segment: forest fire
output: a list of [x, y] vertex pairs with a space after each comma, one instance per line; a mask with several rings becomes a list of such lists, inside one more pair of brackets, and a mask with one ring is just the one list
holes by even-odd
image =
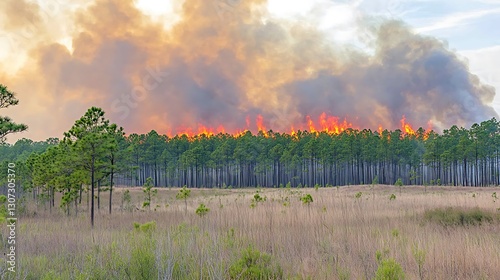
[[264, 120], [262, 116], [260, 115], [258, 115], [256, 120], [258, 131], [263, 133], [264, 136], [267, 137], [269, 136], [266, 128], [264, 124]]
[[[57, 41], [52, 27], [41, 31], [31, 42], [20, 46], [29, 56], [16, 73], [5, 73], [9, 66], [0, 69], [0, 73], [27, 102], [26, 118], [37, 120], [28, 133], [43, 135], [58, 135], [70, 124], [66, 121], [46, 129], [47, 116], [68, 121], [89, 106], [103, 107], [113, 121], [121, 123], [126, 131], [142, 132], [152, 129], [192, 137], [198, 135], [210, 137], [220, 133], [245, 134], [245, 130], [271, 137], [270, 128], [274, 132], [299, 132], [338, 134], [351, 128], [376, 130], [380, 124], [385, 129], [400, 129], [405, 135], [419, 135], [418, 128], [432, 118], [438, 132], [453, 125], [465, 126], [499, 116], [490, 105], [496, 94], [494, 88], [483, 83], [448, 45], [430, 36], [423, 36], [402, 22], [393, 20], [365, 21], [361, 15], [353, 29], [364, 35], [360, 47], [353, 48], [354, 44], [337, 41], [315, 25], [303, 25], [298, 21], [273, 18], [266, 11], [266, 0], [240, 0], [231, 5], [231, 24], [215, 9], [213, 0], [185, 0], [176, 12], [178, 20], [166, 27], [136, 7], [135, 1], [108, 0], [104, 1], [90, 0], [77, 9], [71, 8], [56, 26], [71, 26]], [[8, 0], [16, 13], [2, 13], [8, 9], [0, 9], [5, 22], [16, 22], [27, 16], [22, 13], [33, 9], [34, 16], [38, 5], [28, 5], [31, 1]], [[29, 26], [12, 23], [12, 35], [21, 32], [33, 24], [28, 20]], [[404, 114], [411, 121], [411, 125], [405, 121], [401, 128], [400, 120]], [[39, 94], [29, 95], [34, 84]]]
[[192, 128], [187, 128], [179, 129], [177, 133], [177, 135], [181, 136], [184, 135], [190, 138], [192, 137], [199, 136], [211, 137], [215, 135], [220, 133], [224, 134], [225, 132], [224, 126], [220, 125], [215, 129], [211, 127], [204, 126], [203, 124], [198, 124], [197, 130], [196, 134]]
[[[222, 125], [217, 126], [217, 128], [206, 126], [202, 124], [198, 124], [196, 128], [190, 128], [182, 127], [177, 129], [177, 133], [167, 133], [168, 137], [183, 136], [187, 136], [188, 138], [205, 137], [209, 138], [219, 134], [226, 134], [226, 132], [236, 138], [242, 137], [249, 132], [256, 133], [256, 134], [261, 133], [263, 137], [270, 137], [270, 130], [267, 129], [266, 122], [262, 115], [257, 115], [253, 126], [249, 116], [246, 117], [246, 128], [232, 131], [226, 131], [225, 127]], [[318, 135], [322, 133], [333, 135], [338, 135], [350, 129], [360, 129], [360, 127], [354, 125], [345, 118], [341, 122], [339, 117], [329, 115], [324, 112], [318, 117], [316, 123], [310, 116], [306, 116], [306, 119], [304, 123], [296, 125], [292, 125], [289, 130], [283, 131], [274, 131], [288, 134], [296, 138], [298, 137], [298, 131], [306, 131], [312, 134]], [[407, 122], [406, 116], [404, 114], [400, 121], [401, 127], [399, 128], [404, 136], [411, 135], [416, 136], [418, 131], [414, 129], [414, 126]], [[385, 129], [380, 124], [376, 130], [380, 136]], [[432, 129], [430, 120], [426, 129], [425, 138], [428, 134]]]
[[401, 120], [401, 128], [403, 133], [410, 135], [415, 135], [416, 133], [412, 126], [406, 122], [406, 118], [403, 114], [403, 116]]

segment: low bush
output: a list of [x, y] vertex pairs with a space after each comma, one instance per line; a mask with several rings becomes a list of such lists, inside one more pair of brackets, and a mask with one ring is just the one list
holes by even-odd
[[375, 279], [376, 280], [404, 280], [405, 278], [405, 274], [401, 266], [393, 259], [390, 258], [388, 259], [381, 260], [381, 261], [376, 272]]
[[444, 226], [474, 226], [481, 225], [485, 223], [491, 223], [500, 221], [500, 215], [497, 213], [491, 212], [483, 209], [477, 208], [478, 207], [469, 209], [448, 207], [446, 208], [440, 208], [424, 211], [424, 220], [440, 224]]
[[232, 263], [229, 269], [230, 278], [233, 279], [255, 280], [268, 279], [283, 279], [283, 272], [281, 267], [276, 262], [272, 260], [271, 256], [250, 247], [242, 251], [241, 258], [236, 261]]
[[151, 221], [143, 224], [138, 223], [134, 223], [134, 228], [138, 231], [140, 231], [148, 234], [152, 234], [152, 232], [154, 232], [156, 228], [156, 223], [155, 221]]

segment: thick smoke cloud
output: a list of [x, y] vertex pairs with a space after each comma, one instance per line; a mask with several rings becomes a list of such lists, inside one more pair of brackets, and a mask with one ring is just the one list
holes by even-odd
[[[455, 124], [466, 126], [497, 115], [488, 104], [494, 99], [494, 88], [482, 84], [453, 51], [436, 39], [415, 34], [400, 21], [380, 21], [372, 25], [360, 24], [370, 38], [371, 52], [338, 45], [316, 28], [295, 22], [274, 19], [267, 14], [264, 0], [219, 1], [187, 0], [182, 3], [180, 20], [168, 30], [139, 11], [132, 0], [96, 0], [84, 8], [75, 10], [71, 15], [72, 52], [57, 42], [43, 40], [31, 49], [29, 58], [16, 74], [0, 74], [19, 93], [19, 97], [29, 110], [17, 114], [16, 120], [29, 122], [34, 134], [59, 135], [91, 106], [102, 106], [111, 120], [125, 127], [128, 132], [146, 132], [154, 128], [161, 133], [174, 133], [183, 128], [203, 125], [216, 128], [222, 124], [228, 132], [247, 128], [247, 117], [254, 120], [258, 114], [264, 116], [266, 127], [282, 131], [305, 124], [307, 115], [315, 119], [323, 112], [347, 119], [358, 127], [376, 128], [380, 125], [391, 129], [398, 128], [403, 115], [416, 126], [426, 126], [431, 119], [437, 129]], [[10, 17], [16, 17], [15, 10], [27, 14], [31, 19], [38, 20], [37, 6], [25, 2], [8, 2], [24, 4], [23, 9], [9, 9]], [[38, 129], [38, 122], [45, 123], [55, 120], [50, 128]], [[23, 23], [13, 22], [11, 27], [4, 24], [3, 28], [13, 30]], [[38, 34], [48, 39], [49, 28]], [[255, 130], [255, 124], [248, 128]]]

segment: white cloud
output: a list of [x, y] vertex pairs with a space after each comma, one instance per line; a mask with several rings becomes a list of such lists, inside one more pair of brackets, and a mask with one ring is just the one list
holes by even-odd
[[485, 83], [494, 86], [497, 92], [497, 94], [493, 102], [493, 106], [500, 116], [500, 71], [498, 71], [498, 65], [500, 65], [500, 45], [497, 46], [474, 50], [461, 51], [460, 53], [467, 58], [469, 63], [470, 71], [475, 74]]
[[458, 27], [465, 24], [470, 20], [480, 18], [488, 15], [495, 14], [500, 14], [500, 8], [496, 8], [494, 9], [490, 9], [478, 10], [469, 12], [457, 13], [448, 15], [429, 25], [417, 28], [416, 31], [420, 33], [428, 32], [432, 31]]

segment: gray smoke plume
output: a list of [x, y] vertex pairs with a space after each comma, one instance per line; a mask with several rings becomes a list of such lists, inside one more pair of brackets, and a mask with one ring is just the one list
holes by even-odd
[[[481, 83], [477, 77], [469, 72], [467, 65], [441, 41], [415, 33], [402, 22], [379, 20], [375, 23], [359, 22], [365, 37], [372, 38], [364, 49], [335, 44], [317, 28], [296, 22], [274, 19], [266, 12], [264, 0], [219, 1], [184, 0], [180, 20], [169, 29], [140, 12], [131, 0], [95, 0], [91, 5], [75, 11], [71, 18], [74, 29], [72, 36], [73, 53], [57, 42], [43, 41], [33, 48], [24, 68], [10, 79], [17, 91], [25, 89], [28, 82], [36, 89], [24, 98], [47, 100], [47, 106], [34, 111], [40, 119], [48, 116], [68, 119], [49, 132], [62, 133], [91, 105], [103, 107], [111, 120], [125, 127], [128, 132], [146, 132], [152, 129], [172, 134], [187, 128], [195, 129], [200, 125], [216, 128], [222, 124], [228, 133], [248, 128], [256, 131], [255, 118], [262, 114], [267, 128], [288, 132], [290, 127], [307, 128], [307, 115], [315, 120], [324, 112], [341, 120], [345, 118], [356, 127], [376, 129], [379, 125], [391, 129], [399, 128], [402, 115], [415, 126], [425, 128], [430, 120], [437, 129], [455, 124], [465, 126], [497, 116], [490, 104], [496, 94], [494, 88]], [[247, 127], [247, 117], [252, 123]]]

